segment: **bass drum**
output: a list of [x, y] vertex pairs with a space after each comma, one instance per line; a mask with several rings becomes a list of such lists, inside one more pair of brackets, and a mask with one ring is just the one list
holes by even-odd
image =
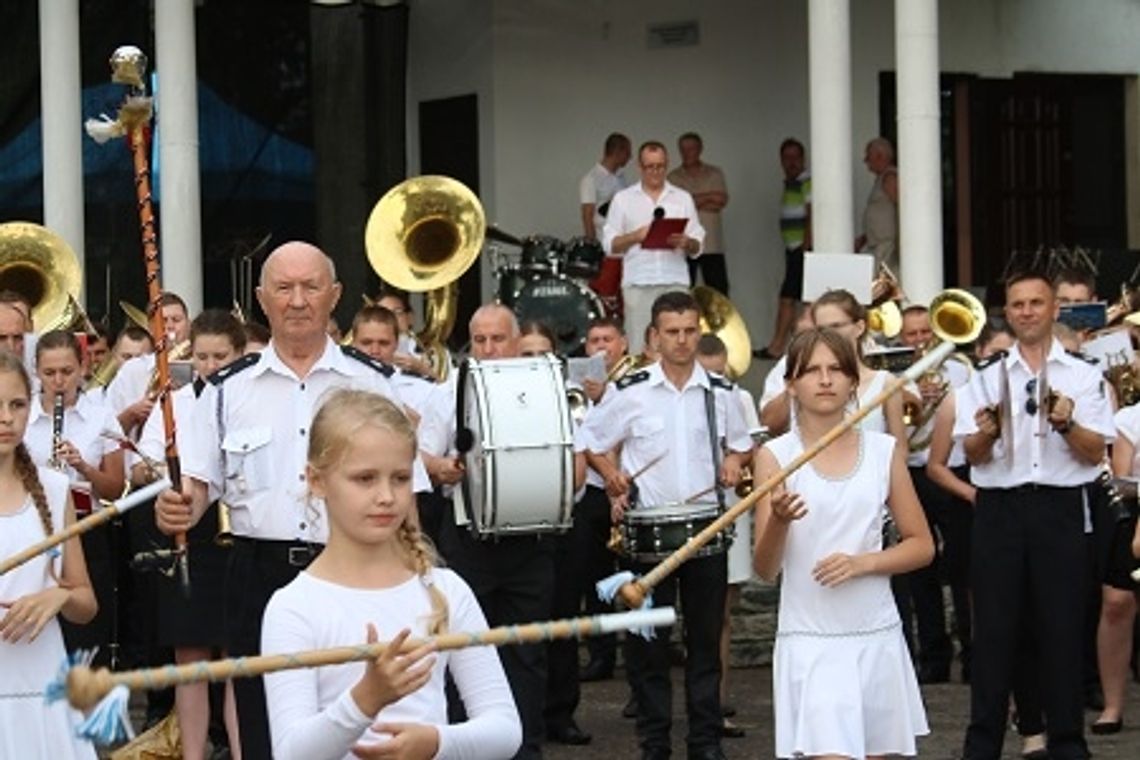
[[557, 340], [556, 351], [563, 356], [580, 355], [584, 350], [587, 332], [591, 321], [605, 314], [604, 307], [599, 297], [587, 287], [563, 275], [532, 278], [526, 281], [511, 300], [511, 307], [520, 321], [533, 320], [541, 322], [551, 329]]
[[573, 503], [573, 433], [560, 360], [548, 354], [540, 357], [488, 360], [468, 359], [460, 366], [456, 412], [459, 438], [468, 438], [470, 447], [462, 456], [467, 474], [462, 483], [462, 495], [472, 531], [481, 537], [566, 531], [571, 526]]

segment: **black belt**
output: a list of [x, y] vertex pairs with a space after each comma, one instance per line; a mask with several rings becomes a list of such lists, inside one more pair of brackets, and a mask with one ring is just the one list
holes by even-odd
[[242, 547], [253, 552], [258, 559], [265, 559], [286, 564], [292, 567], [305, 568], [317, 557], [324, 548], [324, 544], [300, 541], [291, 541], [260, 539], [243, 536], [234, 536], [235, 548]]
[[1012, 493], [1057, 492], [1063, 492], [1080, 490], [1084, 487], [1083, 485], [1065, 486], [1060, 486], [1032, 483], [1027, 483], [1006, 488], [990, 488], [985, 490], [1001, 491]]

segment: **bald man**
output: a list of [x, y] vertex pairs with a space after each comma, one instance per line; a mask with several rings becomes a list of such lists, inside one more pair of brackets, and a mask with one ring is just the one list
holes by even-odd
[[[289, 241], [273, 251], [264, 264], [256, 294], [273, 332], [264, 351], [248, 354], [212, 375], [196, 401], [195, 415], [180, 429], [183, 458], [182, 492], [164, 491], [155, 506], [157, 527], [169, 535], [190, 529], [201, 517], [211, 499], [220, 498], [230, 505], [235, 541], [226, 575], [226, 648], [231, 656], [256, 655], [260, 649], [262, 612], [274, 591], [288, 583], [316, 557], [327, 539], [328, 522], [323, 503], [310, 498], [304, 474], [310, 423], [322, 397], [333, 388], [349, 387], [369, 390], [399, 401], [388, 379], [393, 369], [350, 347], [337, 346], [325, 331], [342, 290], [332, 260], [312, 244]], [[261, 678], [235, 680], [243, 758], [271, 758], [271, 747]], [[428, 489], [427, 476], [417, 458], [416, 490]]]
[[869, 171], [876, 177], [868, 197], [863, 216], [863, 234], [855, 241], [855, 250], [871, 253], [875, 256], [876, 270], [884, 264], [897, 273], [899, 269], [898, 224], [898, 175], [894, 160], [894, 148], [887, 138], [877, 137], [868, 142], [865, 151], [864, 162]]

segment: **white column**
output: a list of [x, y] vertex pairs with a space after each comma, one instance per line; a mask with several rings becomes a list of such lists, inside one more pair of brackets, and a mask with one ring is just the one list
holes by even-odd
[[851, 134], [851, 69], [849, 0], [809, 0], [809, 71], [811, 142], [809, 149], [812, 184], [812, 233], [814, 250], [829, 253], [851, 252], [854, 240], [852, 195], [853, 191]]
[[940, 124], [940, 96], [938, 50], [938, 0], [896, 0], [895, 4], [899, 191], [900, 278], [904, 291], [912, 302], [927, 303], [943, 289], [942, 202]]
[[[39, 0], [39, 11], [42, 121], [44, 224], [64, 239], [76, 253], [82, 271], [84, 265], [84, 214], [82, 150], [83, 126], [80, 67], [79, 2], [75, 0]], [[78, 300], [84, 302], [84, 293], [81, 287]]]
[[196, 69], [194, 0], [164, 0], [155, 3], [156, 58], [160, 177], [159, 243], [161, 255], [163, 287], [180, 295], [185, 300], [192, 317], [202, 310], [203, 304], [201, 225], [198, 152], [199, 148]]

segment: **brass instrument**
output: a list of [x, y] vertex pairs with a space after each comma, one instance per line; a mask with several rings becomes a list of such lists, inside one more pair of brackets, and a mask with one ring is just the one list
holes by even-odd
[[696, 286], [690, 291], [700, 307], [700, 324], [702, 333], [713, 333], [724, 342], [728, 352], [726, 375], [730, 380], [737, 380], [747, 372], [752, 360], [752, 346], [745, 322], [730, 300], [715, 289], [704, 286]]
[[1106, 381], [1111, 384], [1115, 392], [1118, 403], [1121, 407], [1131, 406], [1140, 400], [1140, 388], [1135, 367], [1125, 351], [1121, 351], [1107, 356], [1108, 365], [1103, 374]]
[[407, 179], [389, 190], [372, 209], [365, 229], [365, 246], [370, 265], [385, 282], [409, 292], [425, 292], [425, 328], [416, 336], [424, 347], [437, 379], [444, 380], [449, 370], [448, 354], [444, 345], [454, 326], [458, 302], [458, 280], [480, 255], [486, 228], [486, 219], [481, 203], [472, 191], [457, 180], [436, 174]]
[[30, 222], [9, 222], [0, 225], [0, 290], [12, 290], [26, 297], [32, 304], [32, 320], [35, 324], [58, 326], [70, 321], [68, 315], [81, 291], [82, 275], [78, 259], [68, 244], [60, 237], [46, 228]]
[[866, 315], [866, 324], [868, 331], [887, 339], [895, 338], [901, 331], [903, 317], [898, 303], [906, 297], [897, 278], [889, 267], [885, 263], [881, 263], [876, 277], [872, 285], [872, 304]]
[[41, 334], [55, 330], [92, 335], [96, 334], [97, 330], [85, 311], [72, 294], [68, 293], [63, 311], [53, 320], [43, 325], [38, 329]]
[[64, 413], [64, 393], [55, 393], [53, 399], [52, 422], [52, 451], [49, 461], [49, 466], [60, 471], [66, 470], [66, 466], [59, 457], [59, 450], [63, 441]]
[[1120, 288], [1120, 297], [1106, 308], [1106, 326], [1111, 326], [1140, 309], [1140, 288], [1134, 288], [1127, 282], [1122, 282]]
[[126, 301], [119, 300], [119, 304], [120, 308], [130, 323], [150, 334], [150, 323], [145, 311], [134, 305]]
[[234, 538], [231, 521], [230, 506], [225, 501], [219, 499], [217, 503], [218, 529], [214, 539], [215, 545], [226, 548], [233, 546]]
[[[920, 387], [925, 384], [934, 384], [938, 390], [933, 399], [917, 403], [912, 400], [905, 400], [903, 404], [903, 421], [905, 426], [912, 429], [908, 439], [908, 446], [911, 453], [926, 450], [930, 445], [934, 430], [927, 430], [921, 437], [917, 437], [928, 425], [952, 388], [952, 384], [941, 368], [936, 368], [922, 374], [917, 381]], [[964, 365], [970, 375], [973, 371], [973, 364], [967, 355], [961, 352], [955, 352], [948, 357], [946, 362], [955, 361]], [[924, 346], [915, 354], [917, 359], [926, 352], [928, 347]]]

